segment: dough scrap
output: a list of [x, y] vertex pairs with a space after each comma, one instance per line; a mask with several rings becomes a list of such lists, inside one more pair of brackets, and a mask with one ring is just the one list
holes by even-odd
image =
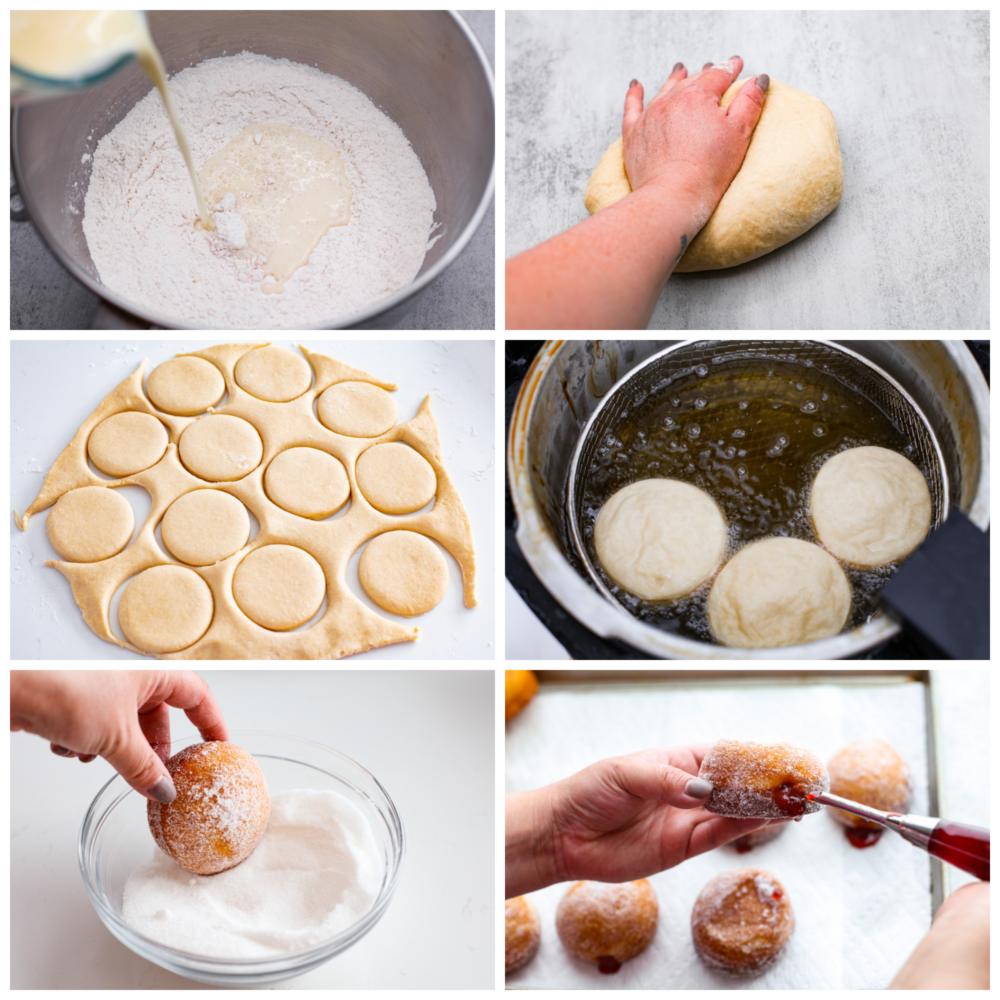
[[412, 617], [424, 614], [441, 602], [447, 590], [449, 574], [446, 560], [433, 543], [422, 535], [407, 530], [395, 530], [379, 535], [366, 546], [359, 563], [359, 579], [365, 591], [374, 602], [386, 610], [399, 615]]
[[161, 565], [144, 570], [129, 583], [122, 596], [119, 607], [119, 623], [126, 638], [138, 649], [152, 653], [176, 653], [192, 645], [202, 637], [211, 623], [213, 614], [213, 599], [211, 590], [204, 580], [192, 570], [172, 565]]
[[269, 499], [283, 509], [299, 516], [317, 520], [328, 517], [340, 510], [350, 497], [350, 482], [343, 464], [336, 458], [315, 448], [299, 447], [281, 453], [274, 458], [265, 472], [264, 487]]
[[198, 489], [180, 496], [165, 512], [161, 525], [161, 535], [164, 546], [178, 560], [192, 566], [209, 566], [228, 558], [243, 548], [249, 538], [250, 522], [246, 507], [236, 498], [220, 490]]
[[336, 433], [357, 437], [376, 437], [388, 431], [398, 420], [398, 409], [392, 396], [380, 387], [364, 382], [343, 382], [330, 387], [318, 399], [317, 410], [320, 421], [328, 428]]
[[93, 429], [88, 442], [88, 453], [95, 466], [107, 475], [117, 477], [129, 476], [150, 468], [160, 461], [167, 449], [168, 435], [162, 423], [153, 416], [138, 412], [125, 412], [109, 416]]
[[134, 516], [131, 506], [126, 499], [115, 491], [104, 487], [88, 486], [72, 490], [62, 496], [50, 512], [46, 520], [46, 529], [49, 540], [55, 550], [62, 558], [75, 562], [90, 563], [113, 557], [127, 545], [134, 531]]
[[239, 481], [259, 466], [263, 455], [263, 444], [259, 434], [252, 424], [239, 417], [218, 414], [199, 419], [183, 432], [179, 445], [180, 458], [186, 468], [201, 479], [214, 483]]
[[191, 416], [203, 413], [219, 402], [225, 392], [225, 381], [219, 369], [204, 359], [193, 357], [178, 357], [162, 363], [151, 372], [146, 382], [146, 391], [152, 403], [160, 409], [172, 415]]
[[274, 544], [253, 550], [237, 567], [233, 580], [233, 591], [237, 604], [250, 619], [265, 628], [280, 631], [294, 629], [308, 621], [322, 605], [326, 587], [322, 567], [315, 559], [302, 549], [290, 545]]
[[[762, 256], [798, 238], [837, 208], [843, 194], [843, 166], [834, 117], [823, 101], [771, 79], [763, 110], [741, 167], [710, 218], [674, 269], [676, 273], [731, 268]], [[618, 138], [606, 151], [587, 184], [585, 204], [592, 215], [627, 196], [632, 190], [625, 170], [622, 138]], [[746, 80], [738, 80], [729, 87], [719, 102], [726, 108]]]
[[708, 597], [707, 611], [712, 632], [721, 644], [737, 648], [773, 648], [807, 643], [839, 634], [846, 624], [851, 605], [851, 589], [843, 570], [834, 558], [817, 545], [788, 537], [774, 537], [750, 543], [729, 560], [716, 577]]
[[602, 506], [594, 526], [594, 543], [601, 566], [616, 583], [642, 599], [651, 601], [670, 600], [691, 593], [709, 578], [721, 562], [726, 550], [727, 530], [723, 512], [708, 494], [694, 485], [671, 479], [647, 479], [620, 489]]
[[406, 514], [420, 509], [434, 497], [437, 484], [434, 469], [416, 450], [401, 443], [377, 444], [363, 453], [357, 462], [356, 477], [360, 491], [374, 508], [386, 514]]
[[259, 399], [272, 402], [288, 402], [298, 397], [308, 389], [312, 381], [312, 373], [308, 364], [302, 357], [281, 347], [265, 346], [241, 356], [235, 367], [235, 381], [242, 389]]
[[874, 446], [863, 446], [840, 452], [824, 463], [814, 481], [810, 496], [810, 515], [818, 538], [834, 556], [859, 566], [880, 566], [906, 557], [924, 540], [931, 526], [932, 504], [926, 480], [918, 468], [902, 455], [892, 450]]

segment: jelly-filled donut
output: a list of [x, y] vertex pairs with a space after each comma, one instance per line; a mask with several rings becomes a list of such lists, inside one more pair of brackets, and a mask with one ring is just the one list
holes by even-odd
[[712, 782], [714, 790], [704, 808], [716, 814], [739, 818], [780, 818], [795, 817], [819, 811], [821, 805], [808, 800], [807, 795], [825, 793], [829, 787], [829, 777], [823, 763], [811, 753], [785, 743], [765, 744], [727, 739], [722, 739], [715, 743], [704, 757], [698, 777]]
[[[909, 808], [912, 796], [912, 781], [909, 766], [895, 749], [883, 741], [866, 740], [853, 743], [840, 750], [829, 762], [830, 790], [832, 794], [887, 812], [905, 813]], [[865, 830], [881, 831], [880, 825], [831, 807], [828, 811], [832, 818], [845, 826]]]
[[735, 840], [732, 844], [738, 853], [746, 853], [757, 847], [761, 846], [774, 840], [782, 834], [790, 824], [786, 823], [776, 823], [745, 834]]
[[191, 745], [168, 759], [166, 767], [173, 780], [178, 797], [169, 805], [149, 800], [147, 807], [148, 823], [157, 845], [184, 869], [202, 875], [211, 875], [236, 866], [251, 854], [264, 832], [269, 814], [269, 796], [264, 776], [251, 754], [231, 743], [218, 741]]
[[522, 895], [505, 901], [505, 972], [509, 973], [520, 969], [529, 963], [536, 953], [540, 942], [540, 919], [537, 909], [532, 902]]
[[653, 939], [658, 922], [658, 902], [655, 892], [645, 879], [617, 884], [588, 881], [578, 881], [571, 886], [559, 904], [556, 917], [557, 931], [564, 946], [573, 954], [598, 966], [601, 973], [608, 974], [617, 972], [623, 963], [641, 953]]
[[772, 873], [760, 868], [742, 868], [720, 873], [704, 887], [694, 905], [691, 921], [694, 946], [700, 958], [711, 968], [736, 976], [754, 976], [764, 971], [778, 960], [794, 928], [794, 916], [785, 889]]

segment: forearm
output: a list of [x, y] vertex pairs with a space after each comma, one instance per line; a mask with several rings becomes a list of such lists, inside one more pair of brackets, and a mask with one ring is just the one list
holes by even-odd
[[559, 881], [555, 863], [554, 828], [549, 789], [543, 788], [535, 791], [507, 793], [505, 799], [505, 898], [510, 898], [539, 889]]

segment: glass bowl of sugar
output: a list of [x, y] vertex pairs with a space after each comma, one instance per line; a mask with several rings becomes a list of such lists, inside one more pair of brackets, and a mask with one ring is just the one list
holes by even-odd
[[[171, 972], [211, 985], [247, 987], [284, 981], [317, 968], [358, 941], [378, 922], [392, 899], [404, 857], [404, 832], [397, 810], [379, 781], [358, 763], [331, 748], [306, 739], [261, 731], [232, 731], [229, 740], [252, 754], [267, 780], [271, 815], [264, 835], [247, 861], [217, 875], [201, 876], [182, 869], [157, 848], [147, 822], [146, 799], [130, 788], [118, 774], [101, 789], [84, 818], [78, 847], [80, 868], [94, 909], [111, 933], [134, 952]], [[171, 755], [201, 739], [193, 737], [171, 743]]]

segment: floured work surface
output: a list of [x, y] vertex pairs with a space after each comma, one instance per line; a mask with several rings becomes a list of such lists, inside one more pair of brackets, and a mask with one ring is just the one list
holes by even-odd
[[[401, 528], [440, 543], [456, 559], [463, 576], [465, 606], [475, 606], [475, 561], [468, 515], [442, 460], [439, 432], [427, 396], [413, 419], [397, 424], [391, 384], [324, 355], [246, 344], [214, 346], [159, 365], [182, 368], [170, 379], [150, 379], [149, 399], [143, 391], [144, 363], [104, 399], [51, 467], [39, 494], [18, 523], [26, 529], [29, 518], [80, 487], [142, 486], [151, 496], [151, 509], [137, 536], [119, 553], [96, 562], [51, 561], [70, 582], [86, 623], [101, 638], [137, 652], [154, 652], [166, 658], [333, 658], [416, 638], [416, 628], [386, 619], [366, 606], [347, 586], [346, 569], [352, 554], [369, 539]], [[391, 445], [408, 449], [434, 472], [434, 507], [404, 517], [382, 513], [369, 503], [355, 476], [356, 461], [366, 450]], [[373, 415], [369, 404], [352, 430], [372, 436], [336, 434], [316, 418], [314, 402], [335, 384], [341, 396], [347, 387], [359, 387], [367, 405], [373, 393], [385, 405]], [[307, 488], [315, 479], [316, 462], [305, 462], [302, 489], [294, 487], [295, 457], [319, 458], [320, 472], [341, 474], [348, 486], [350, 508], [327, 521]], [[113, 480], [98, 477], [87, 464], [88, 442], [101, 426], [98, 466], [117, 443], [125, 460], [153, 465]], [[121, 604], [129, 611], [126, 642], [111, 632], [109, 614], [112, 595], [128, 580]], [[264, 479], [275, 457], [292, 458], [271, 486]], [[241, 521], [249, 510], [261, 528], [247, 545]], [[152, 404], [151, 399], [177, 412], [210, 407], [202, 417], [176, 416]], [[324, 480], [335, 494], [333, 505], [346, 503], [335, 474]], [[308, 621], [326, 598], [327, 610], [307, 627], [287, 632]], [[157, 459], [157, 424], [169, 438]], [[163, 520], [165, 534], [161, 545], [155, 530]], [[226, 404], [212, 410], [225, 388]], [[309, 516], [289, 511], [286, 506], [308, 511]]]

